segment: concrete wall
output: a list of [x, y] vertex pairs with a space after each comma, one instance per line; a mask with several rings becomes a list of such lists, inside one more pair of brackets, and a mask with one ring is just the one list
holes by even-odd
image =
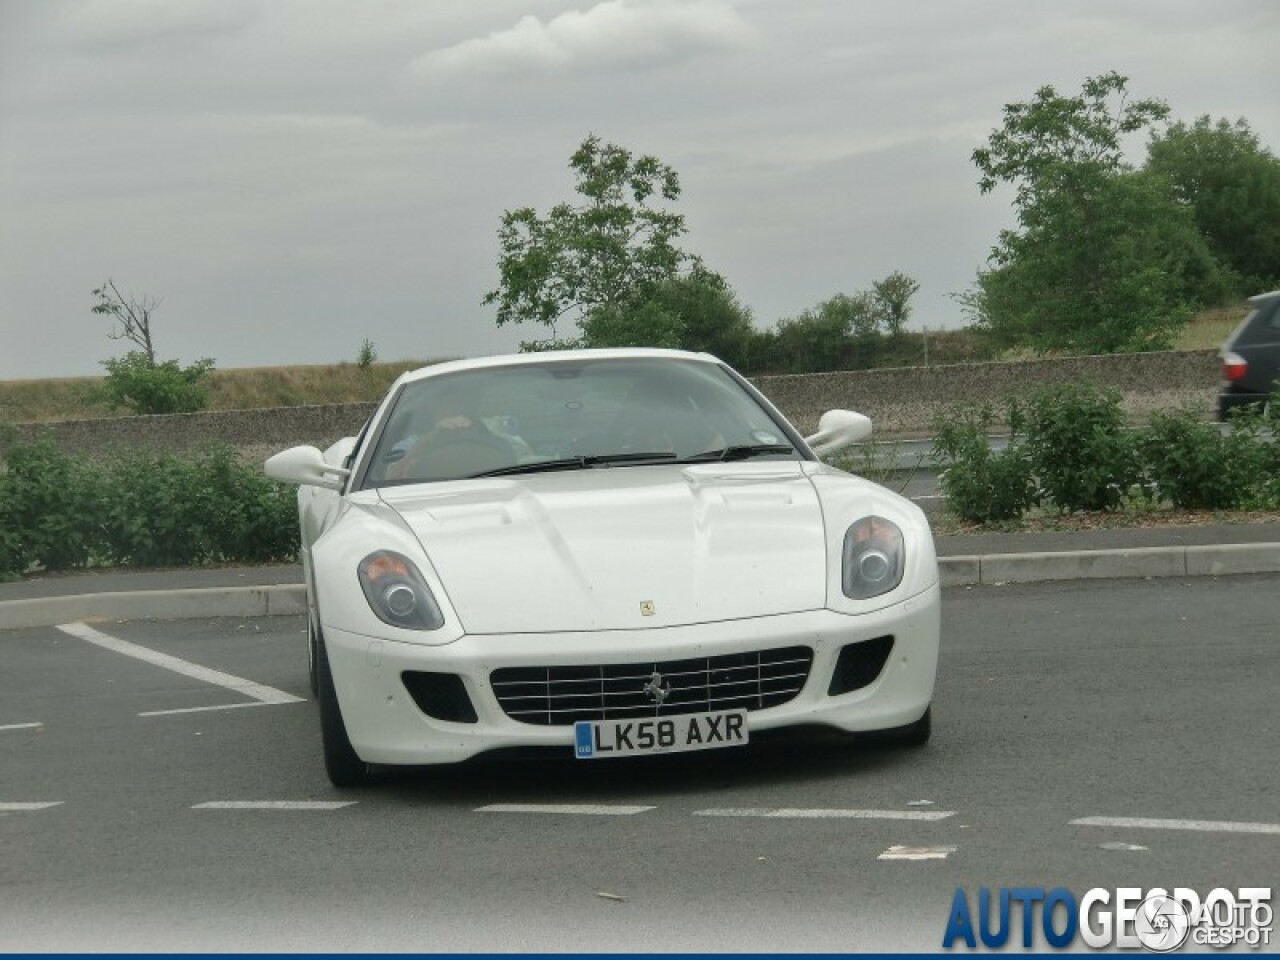
[[1145, 422], [1152, 411], [1191, 407], [1209, 418], [1215, 413], [1221, 366], [1216, 350], [1202, 350], [928, 367], [920, 367], [757, 378], [753, 381], [804, 433], [812, 432], [822, 411], [832, 408], [849, 408], [871, 416], [878, 435], [926, 435], [933, 413], [960, 401], [995, 401], [1007, 396], [1020, 394], [1040, 383], [1087, 380], [1121, 390], [1124, 410], [1134, 422]]
[[[752, 381], [805, 433], [813, 432], [823, 410], [848, 407], [871, 416], [878, 436], [926, 436], [932, 413], [957, 402], [996, 400], [1042, 382], [1085, 380], [1120, 388], [1125, 410], [1135, 422], [1142, 422], [1154, 410], [1190, 406], [1209, 418], [1214, 411], [1220, 364], [1215, 350], [1126, 355], [764, 377]], [[372, 412], [374, 404], [342, 404], [18, 425], [23, 437], [47, 426], [61, 448], [94, 454], [125, 445], [177, 450], [191, 449], [209, 440], [221, 440], [239, 448], [248, 458], [259, 459], [288, 446], [307, 443], [323, 447], [341, 437], [355, 433]]]

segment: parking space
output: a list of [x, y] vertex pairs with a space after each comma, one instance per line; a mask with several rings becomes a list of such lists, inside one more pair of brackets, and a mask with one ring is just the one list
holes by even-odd
[[[1080, 889], [1096, 885], [1249, 886], [1271, 878], [1280, 848], [1280, 773], [1263, 757], [1280, 732], [1267, 678], [1279, 667], [1269, 617], [1253, 605], [1280, 577], [1135, 583], [948, 590], [935, 739], [923, 751], [888, 748], [817, 734], [698, 754], [584, 763], [569, 755], [488, 759], [450, 768], [404, 771], [362, 791], [335, 791], [323, 773], [316, 709], [307, 690], [304, 629], [301, 617], [92, 625], [92, 631], [47, 629], [0, 634], [7, 669], [0, 672], [0, 880], [13, 895], [0, 911], [0, 942], [21, 947], [87, 948], [97, 941], [36, 924], [52, 905], [118, 929], [112, 948], [139, 948], [142, 926], [119, 927], [119, 918], [149, 915], [208, 939], [187, 946], [239, 949], [419, 948], [422, 926], [436, 917], [434, 949], [568, 948], [562, 929], [579, 930], [581, 947], [777, 948], [757, 938], [804, 930], [796, 949], [842, 949], [908, 906], [923, 939], [896, 944], [934, 950], [954, 888], [1023, 879]], [[343, 932], [338, 917], [385, 924], [371, 940]], [[1209, 648], [1202, 639], [1228, 618], [1238, 627]], [[523, 935], [508, 925], [485, 926], [496, 910], [525, 924]], [[814, 911], [827, 918], [820, 936], [803, 919]]]

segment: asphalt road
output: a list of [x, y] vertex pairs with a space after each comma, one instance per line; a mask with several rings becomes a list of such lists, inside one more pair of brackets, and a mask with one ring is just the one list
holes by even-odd
[[[6, 950], [691, 950], [828, 951], [939, 948], [954, 890], [1021, 885], [1112, 888], [1276, 886], [1280, 875], [1280, 698], [1275, 602], [1280, 576], [981, 587], [947, 590], [934, 739], [924, 750], [885, 749], [817, 735], [725, 751], [636, 761], [500, 760], [396, 776], [369, 791], [334, 791], [322, 771], [315, 704], [307, 700], [302, 622], [293, 618], [95, 625], [100, 634], [260, 685], [228, 690], [226, 677], [191, 676], [53, 628], [0, 633], [0, 944]], [[1090, 816], [1209, 822], [1195, 829], [1075, 825]], [[265, 801], [348, 806], [235, 809], [224, 804]], [[530, 804], [579, 807], [555, 813], [508, 805]]]

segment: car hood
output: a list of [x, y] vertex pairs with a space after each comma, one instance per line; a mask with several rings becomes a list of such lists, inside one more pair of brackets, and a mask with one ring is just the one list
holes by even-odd
[[822, 513], [816, 492], [799, 461], [681, 466], [668, 465], [570, 471], [466, 482], [383, 488], [379, 495], [408, 525], [422, 545], [438, 580], [468, 634], [640, 629], [790, 613], [824, 607], [827, 557]]

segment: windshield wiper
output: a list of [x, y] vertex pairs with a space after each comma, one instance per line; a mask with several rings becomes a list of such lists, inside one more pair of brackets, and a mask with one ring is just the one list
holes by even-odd
[[668, 452], [638, 452], [592, 455], [584, 455], [512, 465], [470, 475], [467, 479], [578, 469], [587, 469], [618, 464], [635, 464], [671, 461], [675, 459], [675, 453]]
[[743, 460], [758, 456], [794, 453], [794, 447], [788, 444], [757, 444], [755, 445], [731, 445], [721, 449], [707, 451], [681, 459], [679, 463], [718, 462]]

